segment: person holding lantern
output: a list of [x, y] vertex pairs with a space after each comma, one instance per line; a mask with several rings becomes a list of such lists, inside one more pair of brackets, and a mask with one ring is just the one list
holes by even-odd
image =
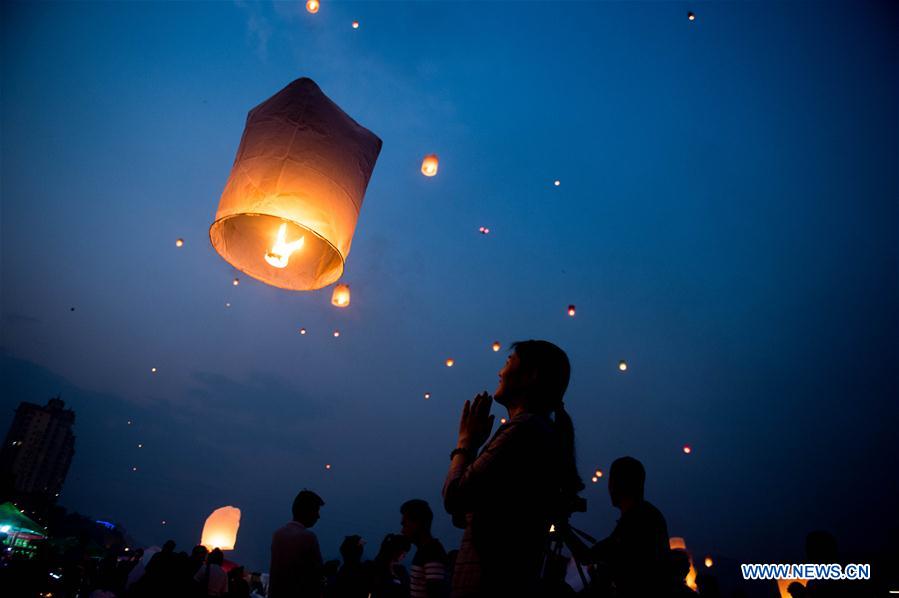
[[[570, 378], [570, 363], [564, 351], [548, 341], [530, 340], [513, 344], [511, 353], [499, 374], [499, 384], [492, 398], [485, 392], [464, 404], [457, 446], [451, 453], [451, 462], [443, 490], [444, 505], [458, 526], [465, 530], [453, 573], [451, 597], [537, 596], [550, 525], [570, 515], [584, 486], [576, 467], [573, 424], [562, 402]], [[507, 423], [501, 425], [483, 449], [478, 450], [489, 438], [495, 417], [489, 413], [493, 399], [508, 410]]]

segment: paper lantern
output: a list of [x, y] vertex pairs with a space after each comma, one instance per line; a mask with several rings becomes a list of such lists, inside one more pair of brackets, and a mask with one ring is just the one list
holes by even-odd
[[211, 551], [216, 548], [223, 550], [233, 550], [235, 546], [241, 515], [240, 509], [230, 506], [224, 506], [213, 511], [206, 520], [203, 529], [200, 543]]
[[301, 335], [305, 335], [307, 332], [305, 328], [301, 328], [299, 331], [299, 332]]
[[618, 365], [618, 369], [623, 372], [628, 370], [628, 365], [625, 360], [621, 360]]
[[325, 467], [326, 470], [330, 470], [331, 468], [331, 464], [326, 464]]
[[309, 13], [313, 14], [317, 13], [320, 7], [319, 0], [307, 0], [306, 4], [306, 8]]
[[425, 176], [432, 177], [436, 175], [438, 170], [438, 158], [436, 154], [431, 154], [424, 157], [423, 162], [422, 161], [421, 171]]
[[341, 335], [340, 334], [339, 330], [335, 330], [333, 333], [333, 335], [336, 339], [337, 338]]
[[601, 469], [597, 469], [594, 473], [595, 477], [600, 478], [604, 475], [602, 470]]
[[334, 306], [343, 308], [349, 306], [350, 302], [350, 289], [348, 285], [344, 284], [340, 284], [335, 286], [332, 296], [331, 302]]
[[481, 226], [480, 228], [479, 226], [479, 232], [484, 235], [489, 234], [490, 231], [489, 228]]
[[504, 424], [503, 425], [507, 423], [507, 422], [506, 418], [501, 418], [500, 422], [502, 423], [500, 424]]
[[575, 305], [569, 305], [567, 311], [568, 315], [572, 317], [576, 315], [576, 310]]
[[684, 445], [682, 451], [686, 454], [691, 454], [692, 450], [691, 446], [689, 445]]
[[185, 244], [184, 243], [183, 239], [180, 238], [175, 241], [176, 247], [181, 247]]
[[696, 17], [696, 15], [692, 12], [688, 12], [687, 15], [688, 20], [690, 21], [694, 21]]
[[135, 466], [132, 467], [132, 472], [135, 472], [139, 469]]
[[238, 278], [236, 277], [235, 277], [232, 282], [233, 286], [238, 286], [240, 283]]
[[357, 21], [353, 21], [352, 24], [352, 28], [354, 29], [358, 29], [359, 27], [359, 22]]
[[143, 448], [143, 444], [142, 443], [138, 443], [136, 447], [140, 449]]
[[707, 568], [710, 568], [714, 565], [713, 560], [710, 556], [706, 556], [704, 560], [704, 563]]
[[151, 373], [155, 373], [154, 374], [157, 372], [157, 368], [155, 367], [151, 367]]
[[445, 362], [446, 367], [453, 367], [454, 363], [454, 360], [452, 359], [447, 359]]
[[235, 268], [269, 285], [290, 290], [310, 290], [322, 288], [337, 281], [343, 273], [366, 189], [382, 144], [378, 137], [354, 121], [326, 96], [312, 80], [301, 77], [249, 112], [234, 164], [220, 200], [214, 223], [210, 226], [210, 239], [217, 252]]
[[495, 353], [496, 352], [500, 351], [501, 347], [501, 344], [497, 341], [495, 341], [492, 345], [492, 349]]
[[230, 308], [231, 307], [231, 303], [230, 302], [226, 302], [225, 305], [226, 308]]
[[560, 180], [555, 180], [554, 182], [554, 186], [559, 187], [561, 183]]
[[426, 400], [430, 399], [431, 395], [429, 392], [425, 392], [427, 393], [424, 393], [424, 399]]
[[597, 476], [593, 476], [591, 479], [592, 483], [596, 483], [598, 482], [598, 478]]

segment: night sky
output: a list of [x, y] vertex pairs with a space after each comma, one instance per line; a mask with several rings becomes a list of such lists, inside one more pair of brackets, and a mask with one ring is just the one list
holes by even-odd
[[[877, 550], [897, 521], [899, 388], [899, 34], [899, 11], [892, 2], [562, 3], [324, 2], [315, 16], [298, 3], [4, 3], [2, 7], [2, 394], [0, 430], [4, 435], [19, 401], [44, 402], [58, 393], [76, 412], [76, 453], [60, 502], [69, 509], [122, 524], [141, 545], [159, 544], [171, 537], [186, 551], [198, 541], [205, 516], [224, 504], [243, 509], [235, 560], [265, 571], [272, 531], [289, 519], [291, 499], [306, 486], [326, 500], [316, 531], [327, 559], [345, 535], [361, 533], [371, 559], [385, 533], [399, 531], [399, 504], [417, 496], [432, 503], [436, 533], [450, 549], [459, 539], [439, 501], [463, 401], [494, 388], [510, 342], [531, 338], [551, 339], [569, 353], [573, 370], [565, 405], [573, 416], [589, 511], [573, 522], [598, 538], [609, 534], [617, 518], [604, 480], [591, 485], [588, 475], [626, 453], [644, 461], [648, 496], [689, 548], [748, 562], [800, 562], [806, 531], [831, 529], [847, 553]], [[383, 140], [342, 281], [352, 285], [352, 305], [344, 311], [330, 306], [330, 289], [289, 293], [239, 275], [213, 251], [207, 236], [250, 109], [302, 75], [312, 78], [345, 111]], [[437, 177], [421, 176], [420, 159], [433, 152], [441, 158]]]

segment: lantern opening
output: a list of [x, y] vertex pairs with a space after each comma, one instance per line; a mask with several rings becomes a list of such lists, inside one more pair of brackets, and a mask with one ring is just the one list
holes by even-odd
[[[296, 222], [265, 214], [237, 214], [217, 220], [210, 229], [210, 238], [214, 248], [239, 270], [272, 286], [294, 290], [300, 288], [315, 289], [324, 287], [339, 279], [344, 270], [344, 259], [336, 247], [313, 231]], [[302, 247], [302, 252], [296, 253]]]

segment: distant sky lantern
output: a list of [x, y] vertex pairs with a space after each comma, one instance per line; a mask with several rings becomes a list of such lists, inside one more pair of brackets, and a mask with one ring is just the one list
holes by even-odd
[[337, 338], [341, 335], [340, 334], [339, 330], [335, 330], [333, 333], [333, 335], [336, 339]]
[[331, 464], [326, 464], [325, 467], [326, 470], [330, 470], [331, 468]]
[[185, 244], [184, 243], [183, 239], [179, 238], [175, 241], [176, 247], [181, 247]]
[[343, 308], [350, 305], [350, 287], [345, 284], [339, 284], [335, 286], [332, 295], [331, 302], [334, 306]]
[[225, 260], [238, 270], [269, 285], [290, 290], [314, 290], [333, 284], [342, 276], [366, 190], [382, 144], [378, 137], [357, 123], [328, 98], [312, 80], [301, 77], [249, 112], [236, 157], [209, 232], [212, 245]]
[[232, 282], [233, 286], [238, 286], [240, 283], [239, 278], [235, 277]]
[[450, 358], [451, 359], [447, 359], [445, 362], [446, 367], [453, 367], [454, 363], [454, 360]]
[[560, 180], [555, 180], [554, 182], [554, 186], [559, 187], [561, 183]]
[[299, 332], [301, 335], [305, 335], [307, 332], [305, 328], [301, 328], [299, 331]]
[[138, 468], [135, 466], [133, 466], [132, 469], [133, 472], [137, 472]]
[[696, 15], [692, 12], [688, 12], [687, 15], [688, 20], [693, 21], [696, 19]]
[[576, 315], [576, 310], [575, 305], [569, 305], [567, 309], [567, 311], [568, 315], [572, 317]]
[[489, 228], [481, 226], [480, 228], [479, 226], [479, 232], [484, 235], [489, 234], [490, 231]]
[[503, 425], [507, 423], [507, 422], [506, 418], [502, 417], [500, 421]]
[[226, 308], [230, 308], [231, 307], [231, 303], [230, 302], [226, 302], [225, 305]]
[[426, 400], [430, 399], [431, 395], [429, 392], [425, 392], [424, 395], [424, 399]]
[[591, 479], [592, 483], [597, 483], [599, 478], [597, 476], [593, 476]]
[[690, 445], [684, 445], [682, 449], [684, 454], [691, 454], [692, 450], [692, 449]]
[[306, 4], [306, 8], [309, 13], [313, 14], [317, 13], [320, 7], [320, 3], [319, 0], [307, 0]]
[[143, 444], [142, 443], [138, 443], [137, 446], [138, 449], [143, 448]]
[[596, 471], [595, 469], [594, 475], [595, 477], [600, 478], [604, 475], [602, 470], [601, 469], [597, 469]]
[[423, 162], [422, 161], [421, 171], [425, 176], [432, 177], [436, 175], [438, 170], [438, 158], [436, 154], [431, 154], [424, 157]]
[[352, 28], [354, 29], [358, 29], [359, 27], [359, 22], [357, 21], [353, 21], [352, 24]]
[[496, 352], [500, 351], [501, 347], [501, 344], [497, 341], [495, 341], [492, 345], [492, 349], [495, 353]]
[[127, 423], [127, 425], [130, 425], [128, 426], [132, 425], [132, 420], [128, 420]]
[[706, 556], [704, 560], [704, 563], [707, 568], [710, 568], [714, 565], [713, 560], [710, 556]]
[[618, 362], [618, 369], [623, 372], [628, 370], [628, 365], [626, 361], [622, 360]]
[[205, 522], [200, 543], [210, 551], [216, 548], [223, 550], [233, 550], [235, 546], [239, 527], [241, 514], [240, 509], [230, 506], [226, 506], [217, 509], [211, 513]]
[[151, 367], [151, 373], [155, 373], [154, 374], [157, 372], [157, 368], [155, 367]]

